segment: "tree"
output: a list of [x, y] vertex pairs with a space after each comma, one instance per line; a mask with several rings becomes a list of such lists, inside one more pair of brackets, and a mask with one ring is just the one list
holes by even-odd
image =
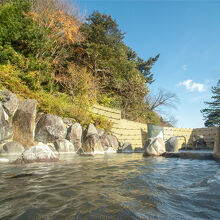
[[201, 112], [205, 121], [204, 125], [208, 127], [215, 126], [220, 126], [220, 80], [218, 80], [217, 85], [212, 87], [211, 91], [212, 91], [213, 96], [211, 97], [212, 99], [213, 100], [209, 102], [205, 102], [205, 103], [209, 107], [202, 110], [201, 111]]
[[176, 94], [166, 91], [160, 89], [157, 95], [152, 95], [150, 92], [146, 98], [145, 102], [148, 103], [148, 108], [151, 112], [152, 111], [159, 113], [161, 117], [161, 124], [165, 126], [174, 126], [177, 122], [177, 121], [174, 116], [167, 112], [164, 108], [171, 108], [176, 109], [176, 105], [179, 101], [178, 96], [177, 98]]
[[149, 108], [152, 111], [158, 111], [160, 107], [167, 106], [167, 107], [176, 108], [175, 104], [178, 102], [178, 98], [177, 98], [176, 94], [162, 90], [159, 90], [158, 94], [156, 95], [148, 95], [146, 99], [146, 100], [149, 105], [148, 109]]

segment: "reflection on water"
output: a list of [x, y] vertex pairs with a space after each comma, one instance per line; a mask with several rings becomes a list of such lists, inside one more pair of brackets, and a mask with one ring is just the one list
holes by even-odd
[[185, 160], [170, 158], [143, 158], [141, 154], [114, 154], [91, 157], [69, 156], [63, 155], [59, 163], [50, 163], [32, 164], [19, 166], [9, 165], [0, 165], [0, 219], [95, 219], [185, 219], [189, 220], [194, 219], [219, 219], [220, 215], [220, 163], [213, 161]]

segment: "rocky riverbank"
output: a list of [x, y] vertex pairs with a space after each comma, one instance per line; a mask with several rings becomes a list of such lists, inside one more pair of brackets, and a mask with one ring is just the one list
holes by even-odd
[[14, 94], [9, 91], [2, 91], [1, 89], [0, 94], [1, 99], [0, 106], [0, 155], [5, 155], [20, 154], [19, 158], [14, 162], [18, 163], [22, 163], [48, 161], [57, 161], [58, 159], [56, 155], [62, 153], [71, 153], [90, 154], [110, 152], [115, 152], [120, 149], [120, 144], [115, 136], [107, 134], [102, 130], [96, 128], [93, 124], [89, 124], [87, 129], [83, 127], [78, 123], [74, 123], [73, 119], [67, 118], [63, 119], [56, 115], [41, 113], [37, 113], [37, 101], [31, 99], [21, 100]]

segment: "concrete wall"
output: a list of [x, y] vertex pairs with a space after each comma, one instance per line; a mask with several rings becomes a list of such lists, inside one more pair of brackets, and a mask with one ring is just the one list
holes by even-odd
[[[147, 124], [144, 124], [124, 119], [121, 118], [121, 110], [109, 108], [98, 105], [95, 105], [92, 110], [93, 113], [104, 116], [107, 119], [113, 122], [112, 134], [116, 136], [122, 143], [126, 142], [130, 142], [134, 148], [139, 147], [143, 147], [148, 137], [148, 131]], [[204, 128], [198, 128], [194, 129], [182, 128], [164, 127], [164, 138], [166, 142], [170, 137], [174, 136], [178, 136], [178, 147], [180, 148], [186, 143], [188, 147], [191, 147], [193, 143], [193, 136], [198, 135], [203, 135], [206, 142], [209, 147], [213, 149], [214, 145], [215, 138], [217, 131], [218, 127]]]
[[214, 157], [218, 160], [220, 160], [220, 125], [218, 128], [218, 132], [217, 132], [215, 141], [214, 152]]

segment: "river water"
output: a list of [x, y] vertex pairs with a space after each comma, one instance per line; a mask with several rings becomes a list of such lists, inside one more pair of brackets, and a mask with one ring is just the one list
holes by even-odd
[[[0, 219], [25, 219], [29, 220], [36, 219], [111, 219], [149, 219], [180, 220], [184, 219], [188, 220], [195, 219], [220, 219], [220, 163], [210, 160], [195, 160], [171, 158], [153, 157], [145, 158], [140, 154], [109, 154], [91, 157], [69, 156], [63, 156], [61, 161], [56, 163], [44, 163], [14, 166], [16, 165], [0, 165]], [[30, 174], [26, 176], [22, 174]]]

